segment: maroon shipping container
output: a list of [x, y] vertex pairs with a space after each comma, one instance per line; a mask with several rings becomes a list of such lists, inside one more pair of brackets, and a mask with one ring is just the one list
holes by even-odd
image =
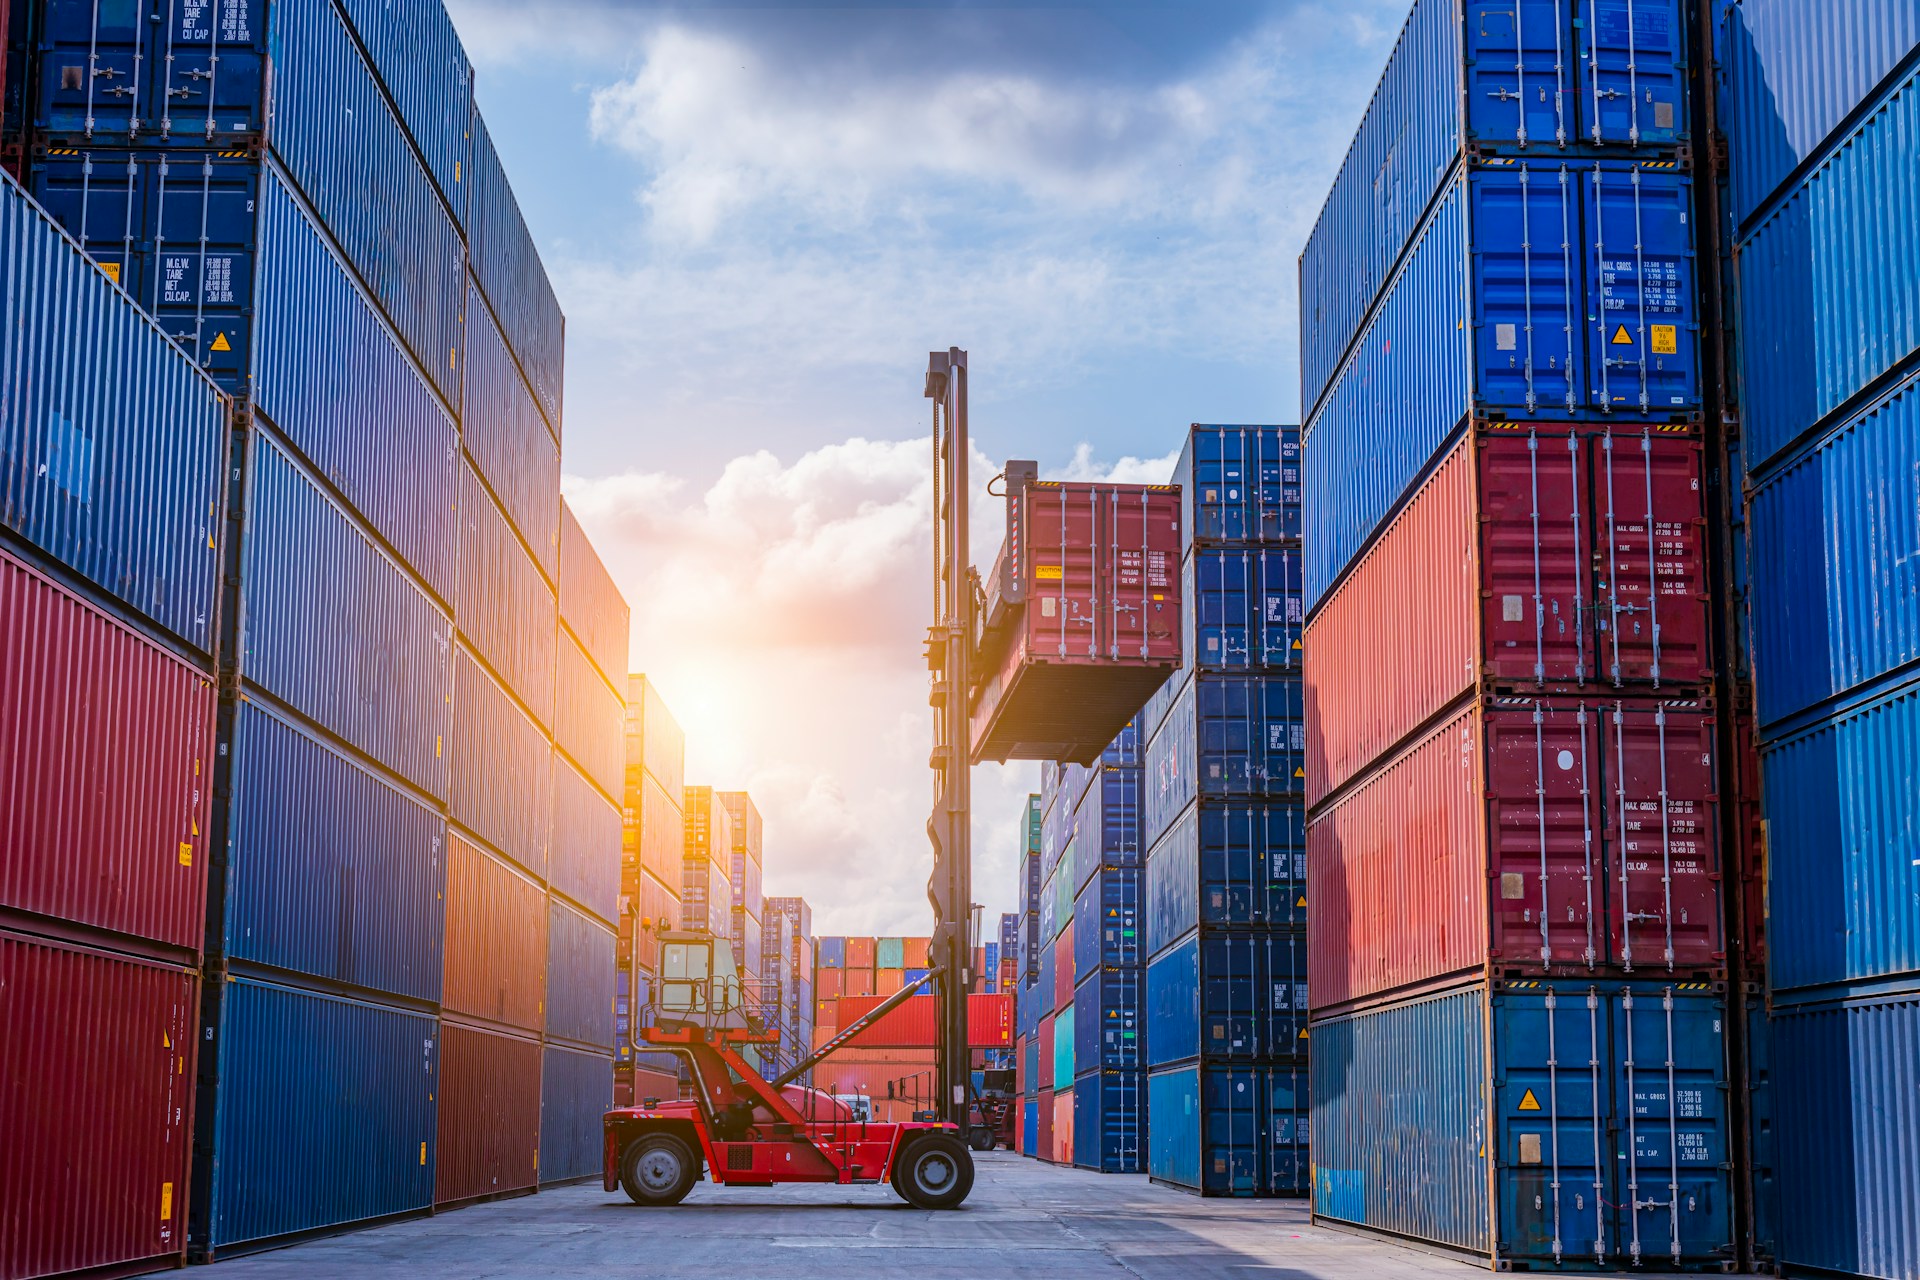
[[187, 1184], [199, 1004], [197, 976], [186, 970], [0, 930], [0, 1134], [0, 1278], [26, 1277], [110, 1267], [180, 1265], [186, 1240]]
[[1181, 509], [1179, 487], [1009, 482], [1007, 541], [991, 575], [972, 716], [975, 760], [1043, 759], [1091, 764], [1181, 663]]
[[1026, 1054], [1027, 1036], [1016, 1036], [1014, 1057], [1015, 1085], [1015, 1094], [1023, 1099], [1028, 1093], [1028, 1085], [1026, 1065]]
[[1315, 807], [1472, 688], [1489, 693], [1614, 692], [1632, 696], [1685, 696], [1711, 681], [1701, 446], [1694, 440], [1646, 434], [1575, 434], [1570, 429], [1534, 429], [1526, 434], [1494, 433], [1464, 437], [1307, 625], [1304, 660], [1308, 713], [1308, 801]]
[[1053, 1009], [1057, 1012], [1072, 1008], [1074, 1001], [1074, 975], [1073, 923], [1069, 921], [1054, 942], [1054, 970]]
[[197, 954], [203, 944], [215, 697], [209, 677], [5, 552], [0, 553], [0, 746], [0, 814], [7, 815], [0, 845], [0, 906], [151, 940]]
[[434, 1199], [437, 1206], [533, 1189], [537, 1183], [541, 1096], [542, 1045], [539, 1041], [444, 1021], [441, 1040]]
[[1732, 724], [1735, 760], [1731, 771], [1738, 787], [1738, 818], [1733, 827], [1738, 844], [1734, 856], [1741, 897], [1741, 958], [1747, 981], [1765, 981], [1767, 896], [1763, 812], [1760, 802], [1761, 774], [1751, 713], [1735, 713]]
[[1315, 1010], [1338, 1008], [1477, 974], [1582, 976], [1595, 973], [1718, 975], [1723, 969], [1713, 714], [1698, 704], [1514, 698], [1470, 704], [1314, 817], [1308, 832], [1310, 1001]]
[[[939, 1023], [939, 998], [931, 995], [913, 996], [849, 1042], [852, 1048], [930, 1048], [937, 1043]], [[968, 996], [969, 1040], [972, 1048], [1005, 1048], [1013, 1046], [1013, 996], [998, 994], [972, 994]], [[877, 1008], [885, 998], [881, 996], [844, 996], [837, 1001], [837, 1025], [843, 1027]]]
[[1053, 1135], [1055, 1116], [1055, 1094], [1052, 1088], [1041, 1088], [1038, 1095], [1036, 1149], [1033, 1154], [1036, 1158], [1051, 1162], [1054, 1145]]
[[449, 839], [444, 966], [443, 1006], [450, 1012], [539, 1031], [544, 1025], [545, 977], [548, 911], [546, 893], [538, 883], [456, 834]]
[[[1038, 1060], [1039, 1082], [1043, 1095], [1049, 1091], [1044, 1087], [1051, 1083], [1053, 1076], [1056, 1018], [1053, 1013], [1046, 1013], [1040, 1019], [1038, 1025]], [[1046, 1108], [1042, 1107], [1042, 1124], [1050, 1123], [1046, 1116]], [[1046, 1145], [1043, 1141], [1039, 1146], [1042, 1151], [1047, 1150]]]

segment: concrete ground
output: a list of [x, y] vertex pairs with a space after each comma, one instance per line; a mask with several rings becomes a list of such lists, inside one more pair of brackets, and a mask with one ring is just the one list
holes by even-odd
[[726, 1190], [702, 1182], [681, 1206], [665, 1210], [640, 1208], [593, 1185], [576, 1185], [409, 1222], [363, 1230], [220, 1263], [213, 1274], [223, 1280], [406, 1277], [506, 1280], [609, 1280], [616, 1277], [698, 1277], [702, 1280], [893, 1278], [977, 1280], [1101, 1276], [1157, 1280], [1261, 1276], [1300, 1280], [1397, 1280], [1470, 1275], [1462, 1261], [1309, 1225], [1303, 1201], [1203, 1200], [1129, 1176], [1106, 1176], [1045, 1165], [1006, 1153], [978, 1157], [975, 1190], [962, 1210], [935, 1214], [911, 1209], [884, 1187], [790, 1187]]

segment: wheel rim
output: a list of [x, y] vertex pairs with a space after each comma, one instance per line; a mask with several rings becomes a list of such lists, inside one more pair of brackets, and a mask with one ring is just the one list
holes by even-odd
[[950, 1188], [956, 1179], [957, 1171], [954, 1162], [943, 1153], [930, 1153], [917, 1161], [915, 1171], [916, 1181], [924, 1192], [931, 1194], [939, 1194]]
[[680, 1161], [673, 1152], [664, 1148], [654, 1148], [642, 1154], [636, 1162], [637, 1180], [645, 1190], [656, 1194], [668, 1192], [678, 1183], [681, 1174]]

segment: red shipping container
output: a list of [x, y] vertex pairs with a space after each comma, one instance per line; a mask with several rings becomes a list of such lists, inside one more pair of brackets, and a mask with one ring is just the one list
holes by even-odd
[[154, 1268], [181, 1265], [186, 1237], [187, 1189], [200, 985], [191, 971], [0, 930], [0, 1131], [6, 1135], [0, 1158], [0, 1276], [12, 1278], [145, 1263]]
[[1008, 536], [990, 577], [977, 686], [971, 706], [976, 760], [1043, 759], [1091, 764], [1181, 662], [1181, 507], [1179, 487], [1008, 482]]
[[1528, 694], [1606, 690], [1636, 696], [1698, 690], [1711, 681], [1701, 446], [1694, 440], [1637, 434], [1580, 434], [1560, 428], [1464, 437], [1307, 625], [1304, 658], [1308, 708], [1308, 802], [1316, 807], [1470, 689]]
[[[1053, 1078], [1054, 1053], [1056, 1018], [1053, 1013], [1046, 1013], [1040, 1019], [1038, 1025], [1038, 1067], [1041, 1085], [1049, 1085]], [[1043, 1108], [1043, 1123], [1051, 1123], [1045, 1117]], [[1040, 1150], [1045, 1151], [1047, 1146], [1042, 1142]]]
[[815, 975], [815, 995], [817, 1001], [836, 999], [844, 993], [843, 975], [845, 971], [837, 969], [819, 969]]
[[[939, 1023], [939, 996], [917, 994], [856, 1036], [852, 1046], [918, 1048], [936, 1045]], [[1007, 1048], [1013, 1044], [1013, 997], [1008, 994], [972, 994], [968, 995], [969, 1041], [972, 1048]], [[879, 1006], [884, 998], [878, 997], [843, 997], [838, 1003], [839, 1026], [845, 1027]]]
[[1028, 1081], [1026, 1077], [1026, 1054], [1027, 1036], [1016, 1036], [1014, 1060], [1015, 1080], [1015, 1093], [1021, 1097], [1026, 1097]]
[[1053, 1007], [1057, 1012], [1072, 1007], [1074, 1000], [1074, 966], [1073, 923], [1069, 921], [1054, 942], [1054, 972]]
[[1332, 1009], [1479, 974], [1584, 976], [1603, 971], [1714, 976], [1726, 966], [1720, 921], [1714, 716], [1700, 705], [1516, 698], [1469, 705], [1316, 815], [1308, 830], [1310, 1000], [1315, 1010]]
[[847, 996], [861, 997], [872, 996], [875, 992], [875, 973], [869, 969], [847, 969], [842, 972], [842, 995]]
[[871, 937], [848, 937], [845, 941], [845, 968], [849, 970], [865, 970], [870, 971], [876, 967], [876, 940]]
[[443, 1021], [440, 1051], [440, 1085], [436, 1125], [435, 1204], [441, 1205], [533, 1189], [537, 1182], [541, 1095], [542, 1046], [539, 1041]]
[[931, 939], [927, 937], [908, 937], [903, 939], [904, 967], [908, 969], [924, 969], [930, 967], [930, 951]]
[[0, 674], [0, 812], [6, 815], [4, 843], [0, 843], [0, 905], [141, 938], [197, 954], [204, 941], [215, 695], [210, 677], [0, 550], [0, 652], [8, 658]]
[[1051, 1148], [1050, 1159], [1057, 1164], [1070, 1167], [1074, 1162], [1073, 1156], [1074, 1130], [1074, 1091], [1057, 1092], [1052, 1101], [1054, 1116], [1050, 1134]]
[[1038, 1159], [1051, 1161], [1054, 1148], [1053, 1131], [1055, 1116], [1055, 1097], [1052, 1088], [1042, 1088], [1038, 1095], [1036, 1148], [1035, 1155]]
[[538, 1031], [544, 1027], [545, 974], [547, 957], [548, 908], [545, 890], [536, 882], [456, 834], [448, 842], [443, 1004], [447, 1011]]

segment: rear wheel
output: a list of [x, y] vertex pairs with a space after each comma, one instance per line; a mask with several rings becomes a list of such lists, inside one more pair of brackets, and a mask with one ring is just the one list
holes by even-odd
[[944, 1210], [958, 1207], [970, 1193], [974, 1178], [973, 1161], [966, 1145], [951, 1133], [935, 1132], [919, 1138], [902, 1152], [893, 1177], [894, 1186], [909, 1203], [920, 1209]]
[[994, 1131], [988, 1126], [973, 1126], [969, 1134], [968, 1144], [973, 1151], [983, 1153], [991, 1152], [996, 1144], [996, 1137]]
[[622, 1186], [633, 1202], [641, 1206], [662, 1207], [678, 1204], [690, 1191], [698, 1177], [698, 1166], [691, 1152], [682, 1141], [668, 1134], [653, 1134], [637, 1140], [627, 1148], [622, 1160], [621, 1175]]

